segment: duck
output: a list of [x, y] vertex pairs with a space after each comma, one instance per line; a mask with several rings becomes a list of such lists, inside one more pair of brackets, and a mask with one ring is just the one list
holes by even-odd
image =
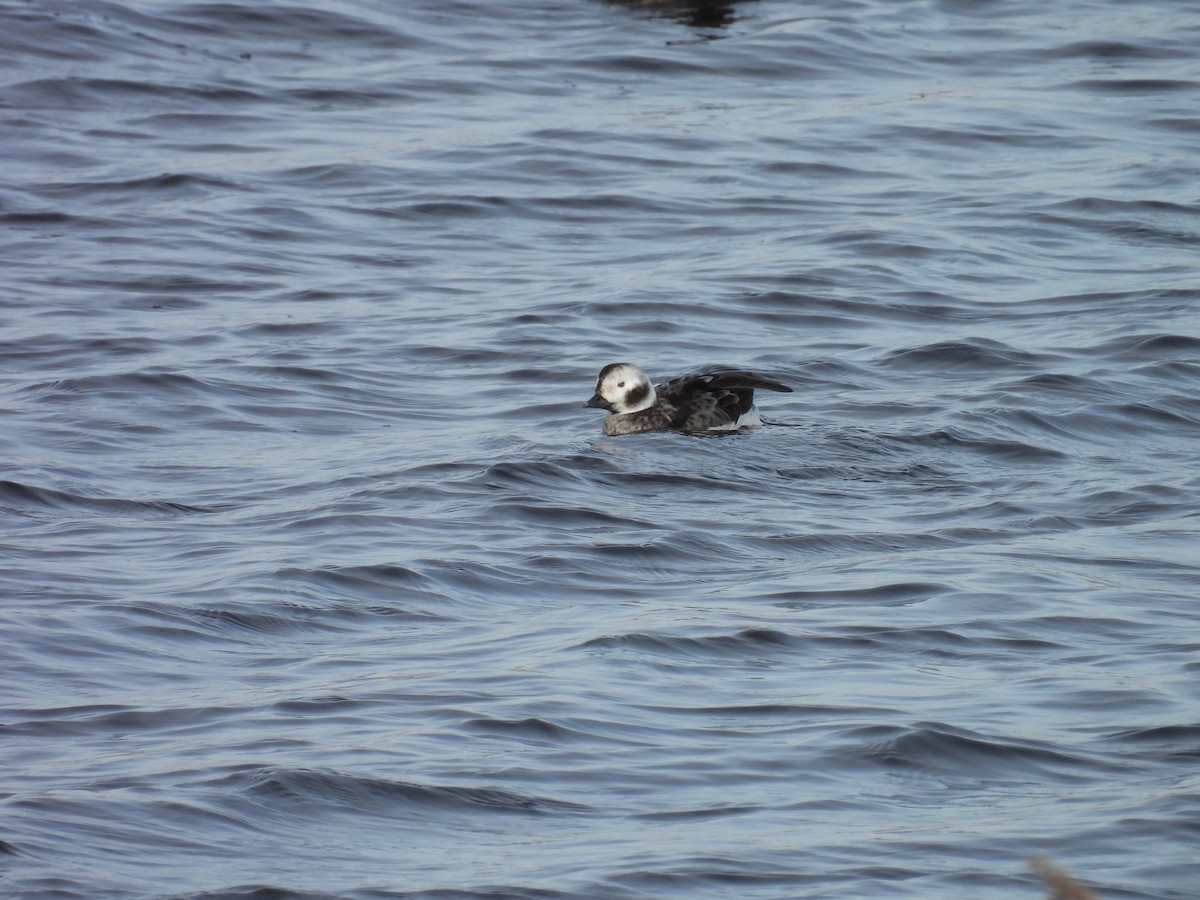
[[598, 374], [595, 393], [583, 406], [608, 411], [603, 427], [604, 435], [617, 436], [644, 432], [675, 431], [690, 433], [733, 431], [762, 423], [753, 400], [755, 389], [792, 393], [791, 387], [753, 372], [712, 366], [655, 385], [643, 370], [632, 363], [620, 362], [606, 365]]

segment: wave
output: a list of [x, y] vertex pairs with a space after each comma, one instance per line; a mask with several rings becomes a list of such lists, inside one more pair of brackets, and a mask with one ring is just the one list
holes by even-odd
[[484, 813], [535, 815], [587, 813], [589, 808], [582, 804], [505, 790], [413, 782], [356, 775], [327, 770], [300, 769], [268, 766], [248, 769], [210, 781], [210, 786], [224, 792], [231, 792], [270, 804], [277, 814], [283, 805], [378, 816], [411, 815], [415, 807], [425, 807], [443, 814]]
[[69, 512], [140, 517], [147, 516], [173, 516], [197, 514], [212, 512], [214, 508], [162, 500], [142, 500], [98, 496], [31, 485], [2, 479], [0, 483], [0, 504], [11, 512], [28, 514], [52, 510]]
[[941, 723], [927, 722], [907, 727], [893, 726], [876, 726], [865, 730], [861, 737], [884, 734], [871, 741], [864, 753], [866, 759], [890, 769], [908, 769], [951, 778], [979, 779], [987, 782], [1050, 778], [1062, 781], [1088, 781], [1125, 771], [1127, 767], [1107, 762], [1096, 755], [1079, 752], [1068, 752], [1061, 746], [1049, 742], [986, 734]]

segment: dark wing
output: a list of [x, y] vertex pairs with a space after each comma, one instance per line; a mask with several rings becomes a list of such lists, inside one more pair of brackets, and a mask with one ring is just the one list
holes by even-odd
[[677, 391], [682, 397], [695, 390], [752, 390], [756, 388], [780, 392], [791, 392], [792, 388], [750, 371], [713, 368], [675, 378], [655, 388], [659, 393]]
[[725, 369], [711, 369], [675, 378], [658, 386], [656, 390], [664, 406], [673, 407], [679, 411], [672, 426], [685, 430], [703, 430], [728, 425], [736, 421], [752, 407], [754, 388], [791, 393], [791, 388], [751, 372]]

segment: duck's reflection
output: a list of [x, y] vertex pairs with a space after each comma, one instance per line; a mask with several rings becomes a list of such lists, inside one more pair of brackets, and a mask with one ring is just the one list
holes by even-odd
[[609, 0], [628, 8], [674, 19], [689, 26], [703, 28], [721, 28], [734, 22], [737, 17], [736, 8], [738, 3], [733, 0]]

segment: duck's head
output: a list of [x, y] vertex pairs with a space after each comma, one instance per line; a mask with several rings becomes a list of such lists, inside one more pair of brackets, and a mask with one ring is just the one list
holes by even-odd
[[592, 408], [601, 408], [617, 414], [631, 413], [646, 409], [653, 405], [657, 399], [654, 387], [646, 374], [638, 367], [629, 363], [613, 363], [603, 368], [598, 375], [595, 395], [583, 405]]

